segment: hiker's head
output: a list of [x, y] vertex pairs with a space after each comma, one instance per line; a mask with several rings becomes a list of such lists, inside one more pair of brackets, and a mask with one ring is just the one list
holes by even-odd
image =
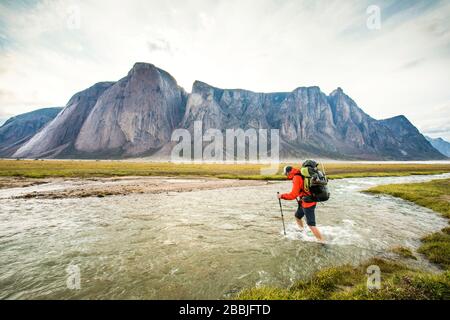
[[286, 176], [288, 176], [291, 171], [292, 171], [292, 167], [290, 166], [285, 166], [283, 169], [283, 174]]

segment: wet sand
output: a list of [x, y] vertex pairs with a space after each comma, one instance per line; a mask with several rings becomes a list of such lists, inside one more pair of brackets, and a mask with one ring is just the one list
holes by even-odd
[[[185, 192], [246, 186], [256, 186], [265, 185], [269, 182], [263, 181], [226, 179], [221, 179], [205, 177], [193, 178], [153, 177], [116, 177], [114, 178], [51, 178], [45, 179], [7, 178], [0, 180], [0, 188], [17, 188], [17, 192], [10, 195], [12, 198], [23, 199], [35, 198], [46, 199], [78, 198], [93, 197], [103, 197], [115, 195], [142, 194], [153, 194], [175, 192]], [[40, 185], [46, 184], [44, 190], [34, 190], [33, 186]]]
[[19, 177], [0, 177], [0, 189], [19, 188], [34, 186], [50, 182], [49, 179], [35, 179]]

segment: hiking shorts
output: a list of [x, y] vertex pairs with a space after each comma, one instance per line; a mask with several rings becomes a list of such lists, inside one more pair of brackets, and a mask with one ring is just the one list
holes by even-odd
[[316, 226], [315, 215], [315, 210], [316, 206], [314, 206], [307, 208], [303, 208], [300, 203], [296, 212], [294, 216], [298, 219], [302, 219], [305, 215], [306, 217], [306, 221], [308, 226]]

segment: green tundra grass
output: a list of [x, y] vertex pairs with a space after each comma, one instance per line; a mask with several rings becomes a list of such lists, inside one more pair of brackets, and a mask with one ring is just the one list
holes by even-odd
[[[379, 186], [369, 189], [368, 192], [379, 194], [381, 193], [399, 197], [417, 204], [431, 209], [450, 219], [450, 179], [442, 179], [423, 183], [407, 184], [398, 184]], [[423, 245], [419, 248], [418, 252], [423, 254], [432, 262], [438, 264], [444, 268], [449, 269], [450, 265], [450, 228], [448, 227], [438, 232], [427, 236], [422, 239]]]
[[382, 185], [369, 189], [368, 192], [375, 194], [386, 194], [404, 199], [410, 201], [438, 212], [448, 218], [450, 218], [450, 179], [442, 179], [423, 183], [405, 184], [400, 184]]
[[[311, 279], [304, 281], [298, 281], [289, 288], [260, 287], [242, 290], [238, 295], [236, 299], [249, 300], [343, 300], [381, 300], [404, 299], [448, 299], [450, 295], [450, 270], [439, 274], [434, 274], [411, 270], [401, 264], [377, 258], [373, 258], [362, 265], [355, 267], [348, 265], [323, 269], [315, 274]], [[379, 266], [383, 277], [381, 289], [377, 290], [368, 290], [366, 283], [367, 279], [366, 270], [369, 265], [375, 265]]]
[[[53, 177], [102, 177], [125, 176], [207, 176], [221, 178], [240, 179], [275, 180], [286, 179], [280, 174], [284, 164], [280, 165], [278, 173], [274, 175], [262, 175], [260, 170], [266, 166], [258, 164], [178, 164], [166, 162], [122, 161], [46, 160], [0, 160], [0, 176], [10, 177], [44, 178]], [[436, 174], [450, 172], [450, 163], [436, 164], [415, 164], [411, 163], [393, 164], [358, 163], [350, 162], [325, 163], [325, 171], [331, 179], [352, 177], [385, 176], [397, 176], [427, 174]], [[298, 167], [300, 163], [289, 164]]]
[[[368, 300], [373, 299], [380, 300], [403, 299], [450, 299], [450, 228], [448, 227], [440, 231], [427, 236], [422, 239], [423, 243], [417, 252], [424, 255], [432, 262], [437, 264], [444, 270], [440, 273], [432, 273], [413, 270], [402, 264], [377, 258], [372, 259], [364, 264], [357, 267], [347, 265], [323, 269], [315, 274], [311, 279], [304, 281], [299, 281], [289, 288], [282, 288], [262, 287], [246, 289], [240, 292], [237, 297], [238, 299], [253, 300], [294, 299], [361, 299]], [[422, 183], [386, 185], [370, 188], [367, 192], [378, 194], [387, 194], [401, 198], [432, 209], [450, 219], [450, 179]], [[370, 265], [378, 265], [383, 276], [381, 290], [368, 290], [366, 283], [367, 278], [366, 269]], [[404, 258], [415, 258], [411, 251], [405, 248], [393, 248], [392, 251]]]

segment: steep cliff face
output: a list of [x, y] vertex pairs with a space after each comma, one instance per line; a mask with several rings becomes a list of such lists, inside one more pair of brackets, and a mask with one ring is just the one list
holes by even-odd
[[87, 156], [123, 156], [127, 157], [150, 154], [160, 148], [169, 141], [173, 130], [179, 123], [184, 113], [187, 95], [183, 89], [177, 85], [175, 79], [166, 72], [150, 64], [136, 63], [127, 76], [110, 87], [99, 99], [83, 125], [75, 142], [76, 153]]
[[372, 118], [361, 110], [354, 101], [339, 88], [327, 96], [317, 87], [301, 87], [286, 93], [258, 93], [242, 90], [219, 89], [197, 81], [188, 100], [186, 111], [182, 124], [183, 127], [192, 129], [194, 121], [202, 121], [204, 130], [211, 128], [222, 130], [230, 128], [267, 128], [280, 130], [281, 147], [280, 154], [283, 158], [307, 157], [314, 156], [336, 158], [376, 160], [389, 159], [407, 160], [414, 159], [442, 159], [443, 157], [427, 143], [424, 144], [424, 138], [412, 124], [403, 122], [400, 130], [397, 123], [389, 120], [379, 121]]
[[363, 159], [373, 160], [390, 159], [400, 159], [405, 157], [399, 148], [401, 143], [398, 138], [390, 129], [381, 122], [372, 118], [363, 111], [349, 96], [345, 94], [340, 87], [330, 94], [329, 99], [328, 98], [333, 115], [333, 119], [336, 129], [333, 135], [334, 139], [333, 143], [338, 146], [340, 154], [348, 154]]
[[0, 128], [0, 157], [11, 157], [19, 148], [36, 134], [40, 130], [58, 115], [62, 108], [46, 108], [37, 110], [11, 118], [4, 123]]
[[17, 133], [17, 139], [9, 135], [9, 145], [15, 139], [18, 150], [13, 157], [110, 158], [121, 158], [152, 155], [167, 159], [174, 144], [170, 141], [173, 130], [177, 128], [193, 129], [195, 121], [202, 121], [204, 131], [211, 128], [218, 129], [223, 132], [227, 129], [279, 129], [281, 159], [313, 157], [321, 157], [339, 159], [400, 160], [447, 159], [433, 148], [413, 125], [403, 116], [379, 121], [369, 117], [340, 87], [327, 96], [317, 87], [301, 87], [290, 92], [260, 93], [239, 89], [220, 89], [199, 81], [194, 82], [191, 94], [187, 94], [167, 72], [147, 63], [136, 63], [125, 78], [115, 82], [105, 82], [97, 84], [75, 95], [60, 114], [28, 141], [23, 144], [21, 134]]
[[[203, 129], [214, 128], [222, 130], [230, 128], [240, 128], [245, 129], [252, 128], [279, 129], [282, 147], [280, 151], [283, 157], [321, 156], [328, 157], [347, 157], [360, 152], [365, 145], [365, 135], [369, 133], [369, 129], [376, 126], [376, 121], [367, 115], [349, 98], [339, 88], [328, 97], [317, 87], [300, 87], [291, 92], [271, 93], [259, 93], [243, 90], [219, 89], [202, 82], [196, 81], [192, 89], [192, 93], [189, 97], [182, 126], [186, 128], [192, 128], [194, 121], [203, 121]], [[376, 150], [366, 150], [369, 158]], [[381, 126], [382, 130], [387, 131], [387, 128]]]
[[81, 127], [91, 111], [100, 96], [109, 88], [113, 85], [113, 82], [100, 82], [89, 88], [74, 95], [69, 101], [67, 105], [60, 114], [41, 131], [35, 135], [32, 139], [22, 146], [14, 155], [14, 157], [45, 157], [49, 158], [56, 157], [62, 157], [72, 155], [74, 151], [73, 146]]
[[401, 153], [406, 159], [411, 157], [415, 159], [425, 160], [431, 158], [438, 159], [443, 158], [443, 154], [434, 148], [419, 131], [405, 116], [402, 115], [379, 121], [391, 130], [400, 143], [399, 145], [399, 149]]
[[274, 111], [274, 118], [279, 121], [279, 126], [273, 128], [280, 128], [280, 136], [284, 143], [289, 145], [288, 152], [283, 150], [282, 155], [286, 157], [293, 155], [299, 157], [307, 155], [311, 155], [330, 156], [339, 150], [332, 142], [333, 135], [335, 130], [332, 113], [330, 109], [326, 95], [320, 91], [319, 87], [301, 87], [286, 95], [285, 101], [282, 101], [278, 112]]
[[[211, 128], [223, 130], [226, 129], [240, 128], [244, 129], [253, 128], [270, 128], [271, 126], [267, 117], [268, 110], [276, 105], [276, 99], [269, 94], [257, 93], [245, 90], [225, 90], [213, 87], [200, 81], [196, 81], [193, 86], [192, 91], [187, 101], [186, 110], [182, 123], [182, 127], [192, 129], [194, 121], [202, 121], [204, 130]], [[284, 97], [280, 97], [280, 102]]]

